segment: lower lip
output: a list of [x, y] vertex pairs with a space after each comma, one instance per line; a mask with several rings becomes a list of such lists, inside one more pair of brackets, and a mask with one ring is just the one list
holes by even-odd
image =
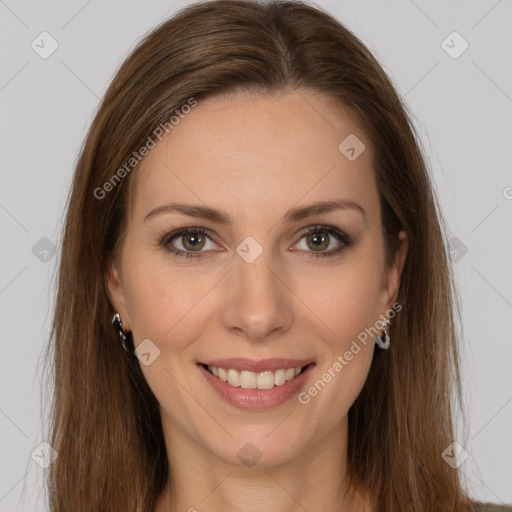
[[310, 364], [305, 370], [291, 380], [267, 390], [251, 389], [246, 389], [239, 387], [234, 387], [214, 376], [202, 366], [198, 364], [198, 367], [214, 390], [227, 402], [234, 406], [243, 409], [256, 410], [264, 410], [281, 405], [297, 394], [307, 377], [314, 364]]

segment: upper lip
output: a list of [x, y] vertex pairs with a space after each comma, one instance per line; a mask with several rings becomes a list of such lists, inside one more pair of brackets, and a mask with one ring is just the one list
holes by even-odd
[[275, 370], [302, 367], [314, 362], [309, 359], [301, 359], [303, 360], [278, 358], [254, 360], [245, 358], [227, 358], [223, 359], [205, 361], [201, 361], [200, 364], [212, 366], [219, 368], [230, 369], [234, 369], [240, 371], [251, 371], [256, 373], [268, 370], [274, 371]]

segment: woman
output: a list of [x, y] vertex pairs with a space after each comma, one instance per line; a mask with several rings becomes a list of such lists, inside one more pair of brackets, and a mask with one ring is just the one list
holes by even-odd
[[148, 34], [122, 65], [102, 101], [78, 160], [66, 217], [52, 341], [55, 388], [51, 444], [59, 455], [48, 471], [50, 511], [94, 511], [265, 510], [452, 511], [493, 510], [470, 499], [458, 473], [465, 456], [464, 441], [454, 437], [452, 387], [462, 407], [455, 317], [457, 300], [444, 247], [442, 221], [425, 162], [401, 100], [378, 63], [357, 38], [328, 14], [299, 2], [217, 1], [190, 6]]

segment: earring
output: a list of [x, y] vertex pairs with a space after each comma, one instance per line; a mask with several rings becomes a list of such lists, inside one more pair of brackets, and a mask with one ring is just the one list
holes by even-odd
[[121, 343], [124, 349], [124, 350], [128, 352], [129, 350], [126, 345], [127, 335], [126, 331], [123, 329], [122, 324], [120, 317], [121, 316], [117, 313], [113, 316], [112, 321], [112, 323], [117, 333], [121, 340]]
[[388, 349], [390, 345], [390, 341], [389, 328], [390, 322], [386, 317], [383, 322], [384, 323], [384, 327], [383, 332], [380, 336], [377, 336], [375, 340], [378, 346], [382, 349]]

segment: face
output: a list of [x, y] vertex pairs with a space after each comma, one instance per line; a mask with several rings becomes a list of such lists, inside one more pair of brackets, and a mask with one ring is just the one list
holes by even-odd
[[[348, 410], [362, 389], [372, 361], [375, 337], [361, 334], [377, 325], [394, 304], [406, 251], [405, 237], [395, 264], [385, 269], [379, 197], [371, 164], [372, 149], [365, 134], [325, 97], [304, 91], [263, 97], [242, 95], [202, 101], [152, 150], [135, 172], [126, 232], [119, 258], [112, 266], [108, 279], [109, 296], [127, 331], [131, 330], [144, 376], [160, 405], [166, 440], [179, 439], [201, 450], [207, 456], [240, 466], [252, 457], [260, 464], [275, 465], [290, 461], [328, 439], [346, 423]], [[347, 143], [339, 149], [340, 143], [352, 134], [365, 144], [365, 149]]]

